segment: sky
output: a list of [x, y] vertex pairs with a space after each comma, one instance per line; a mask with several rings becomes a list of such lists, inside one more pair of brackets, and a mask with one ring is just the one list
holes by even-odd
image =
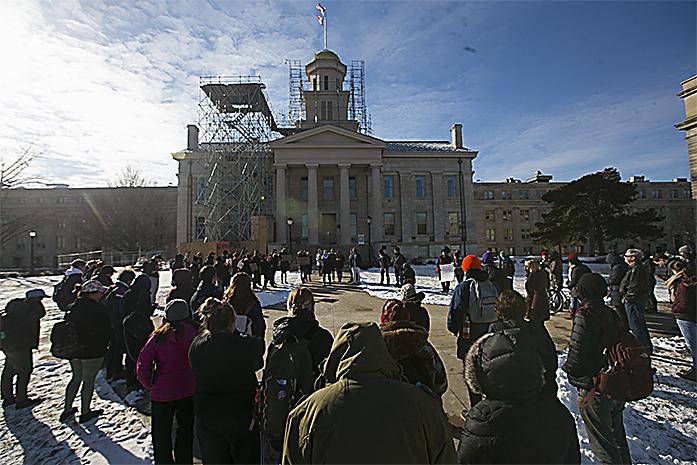
[[[451, 124], [462, 123], [464, 144], [480, 153], [474, 163], [475, 179], [494, 181], [512, 177], [526, 179], [539, 169], [558, 181], [571, 180], [609, 166], [617, 167], [625, 177], [644, 174], [653, 181], [689, 176], [684, 134], [673, 126], [685, 118], [683, 103], [676, 95], [682, 81], [697, 73], [696, 28], [697, 2], [456, 1], [323, 1], [329, 20], [329, 48], [337, 52], [345, 64], [358, 59], [366, 61], [366, 96], [375, 136], [387, 140], [449, 140]], [[288, 73], [284, 59], [296, 59], [305, 64], [322, 45], [322, 29], [315, 19], [315, 1], [192, 0], [158, 1], [1, 0], [0, 15], [0, 156], [10, 158], [27, 147], [38, 156], [30, 169], [45, 182], [82, 187], [107, 185], [126, 166], [135, 166], [157, 185], [176, 185], [176, 164], [170, 154], [186, 147], [186, 125], [198, 121], [199, 75], [259, 75], [266, 85], [273, 110], [279, 119], [287, 112]]]

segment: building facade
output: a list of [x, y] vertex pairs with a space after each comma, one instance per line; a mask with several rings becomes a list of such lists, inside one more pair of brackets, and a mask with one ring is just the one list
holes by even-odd
[[[693, 199], [697, 200], [697, 74], [681, 83], [682, 90], [676, 95], [683, 100], [685, 109], [685, 120], [675, 125], [677, 129], [685, 132], [690, 170], [690, 176], [692, 187], [692, 193]], [[695, 237], [697, 235], [697, 218], [694, 224]], [[697, 244], [693, 242], [693, 249], [696, 249]]]
[[[56, 268], [58, 264], [58, 255], [101, 250], [124, 252], [157, 250], [171, 255], [176, 249], [176, 207], [177, 189], [173, 187], [115, 188], [76, 188], [58, 187], [35, 189], [20, 188], [0, 190], [0, 269], [25, 269], [30, 267], [32, 242], [34, 251], [33, 256], [35, 269]], [[30, 230], [36, 233], [33, 239], [29, 236]]]

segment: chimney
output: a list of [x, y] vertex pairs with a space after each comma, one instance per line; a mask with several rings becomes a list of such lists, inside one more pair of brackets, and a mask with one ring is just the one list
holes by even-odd
[[460, 149], [463, 148], [462, 135], [462, 124], [454, 124], [451, 128], [451, 146], [456, 149]]
[[187, 125], [187, 150], [198, 150], [199, 134], [199, 130], [196, 125], [190, 124], [192, 125]]

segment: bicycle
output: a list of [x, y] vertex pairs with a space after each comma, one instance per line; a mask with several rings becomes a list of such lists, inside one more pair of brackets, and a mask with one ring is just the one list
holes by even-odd
[[551, 314], [555, 314], [564, 308], [570, 307], [571, 297], [568, 289], [562, 287], [561, 289], [555, 288], [551, 288], [548, 290], [549, 300], [549, 309]]

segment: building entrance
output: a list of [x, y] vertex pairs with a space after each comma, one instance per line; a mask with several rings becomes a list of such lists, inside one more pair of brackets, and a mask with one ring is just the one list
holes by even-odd
[[333, 245], [337, 243], [337, 231], [336, 214], [332, 213], [322, 213], [321, 217], [320, 234], [320, 243], [323, 245]]

